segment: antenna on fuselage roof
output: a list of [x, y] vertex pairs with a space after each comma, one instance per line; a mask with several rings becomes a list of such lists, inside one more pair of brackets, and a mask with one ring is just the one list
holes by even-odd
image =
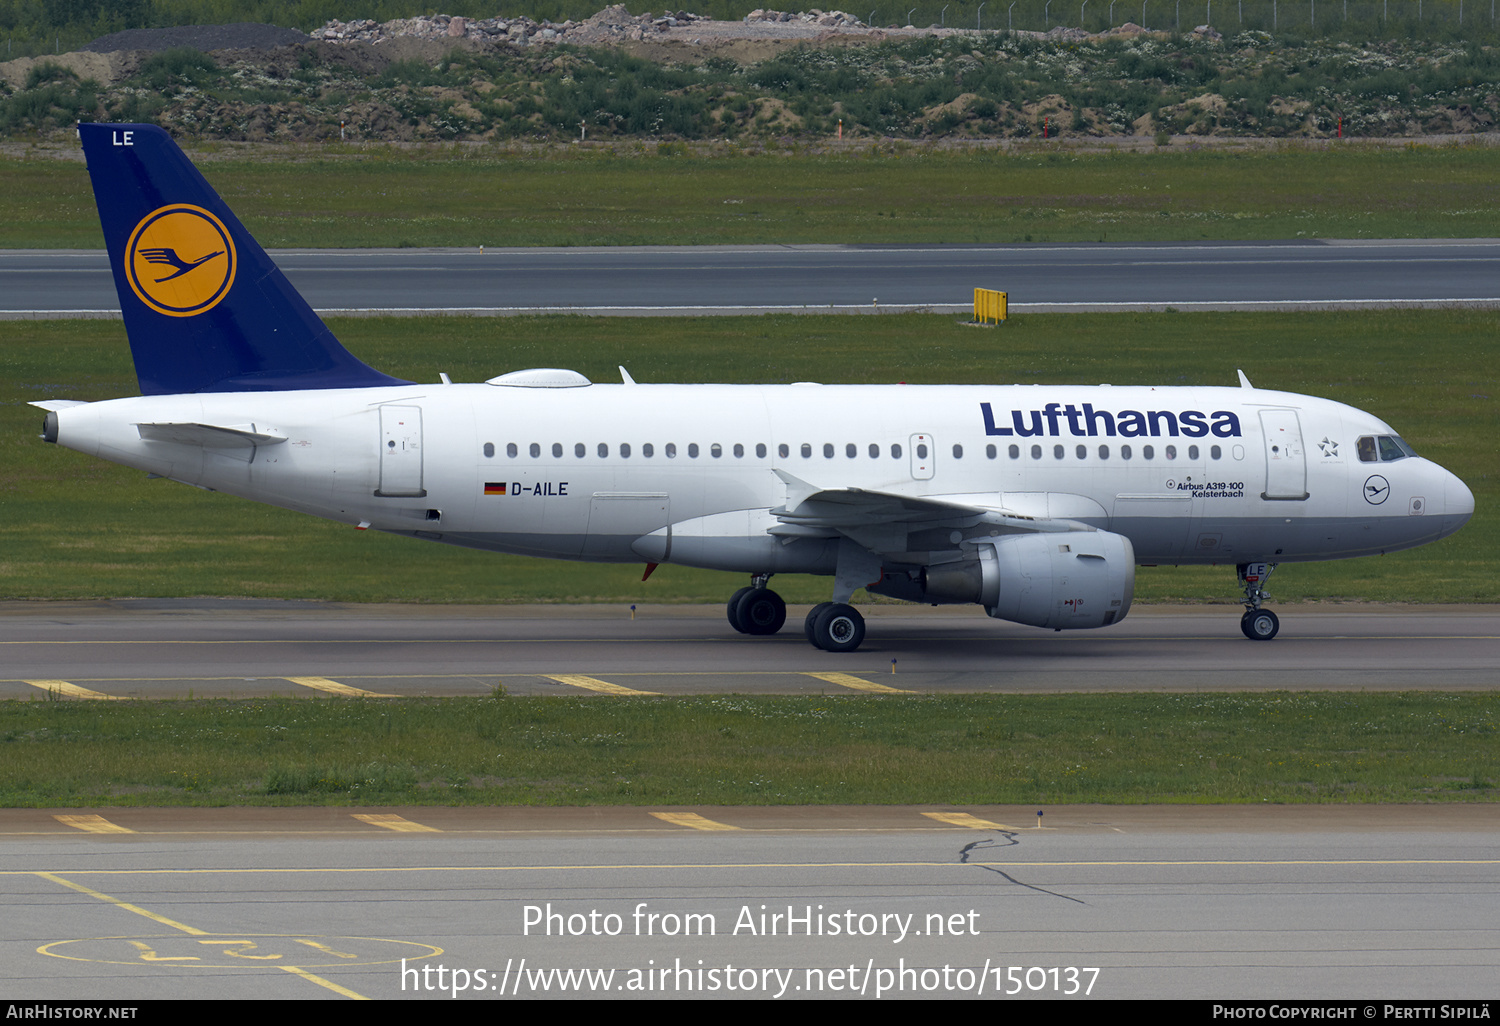
[[1237, 373], [1240, 385], [1240, 387], [1247, 389], [1253, 389], [1254, 387], [1243, 371], [1237, 369]]
[[622, 383], [626, 385], [632, 385], [637, 384], [623, 365], [619, 365], [618, 369], [619, 369], [622, 379]]

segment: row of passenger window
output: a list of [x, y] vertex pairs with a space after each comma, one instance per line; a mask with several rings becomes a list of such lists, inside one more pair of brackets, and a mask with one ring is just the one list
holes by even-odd
[[[719, 443], [713, 443], [707, 447], [708, 456], [715, 459], [723, 457], [727, 450]], [[639, 450], [641, 457], [650, 458], [656, 456], [656, 447], [650, 442], [640, 444]], [[686, 457], [696, 459], [703, 455], [699, 443], [689, 443], [686, 447]], [[634, 451], [631, 443], [620, 443], [615, 451], [622, 458], [630, 458]], [[677, 443], [666, 443], [662, 448], [663, 455], [670, 459], [679, 456]], [[728, 448], [734, 458], [744, 458], [748, 453], [745, 445], [737, 443]], [[587, 444], [579, 442], [573, 445], [574, 458], [585, 458], [589, 451]], [[552, 458], [563, 458], [565, 451], [564, 444], [555, 442], [549, 447]], [[515, 459], [521, 454], [519, 445], [513, 442], [506, 445], [506, 457]], [[533, 442], [528, 447], [529, 457], [540, 458], [543, 452], [542, 444]], [[899, 459], [903, 457], [903, 448], [899, 443], [888, 446], [890, 458]], [[597, 457], [606, 458], [610, 455], [610, 444], [601, 442], [596, 447]], [[763, 442], [754, 446], [755, 458], [765, 459], [769, 449]], [[814, 451], [812, 444], [804, 443], [799, 447], [802, 458], [812, 458]], [[825, 458], [833, 458], [837, 451], [832, 443], [822, 445], [822, 453]], [[495, 444], [486, 442], [483, 447], [484, 457], [493, 458], [496, 453]], [[858, 447], [850, 442], [844, 447], [847, 458], [857, 458]], [[789, 458], [792, 452], [786, 443], [778, 446], [778, 457]], [[870, 458], [880, 458], [881, 445], [871, 444], [868, 449]], [[927, 445], [920, 444], [916, 447], [919, 458], [927, 458]], [[961, 446], [955, 446], [955, 456], [962, 456]]]
[[[1056, 444], [1051, 447], [1051, 456], [1057, 460], [1067, 459], [1067, 445]], [[1136, 454], [1130, 444], [1117, 447], [1120, 460], [1132, 460]], [[1141, 445], [1140, 458], [1147, 460], [1157, 459], [1155, 445]], [[1177, 445], [1165, 445], [1161, 456], [1168, 461], [1180, 457]], [[725, 456], [724, 446], [714, 442], [708, 448], [709, 457], [717, 459]], [[1029, 446], [1029, 457], [1036, 461], [1044, 458], [1044, 446], [1037, 444]], [[527, 449], [530, 458], [541, 458], [544, 449], [540, 443], [532, 442]], [[1104, 461], [1111, 459], [1111, 446], [1102, 444], [1097, 447], [1097, 459]], [[640, 444], [640, 455], [645, 458], [655, 457], [655, 446], [649, 442]], [[616, 450], [620, 458], [630, 458], [633, 451], [631, 443], [620, 443]], [[580, 441], [573, 446], [574, 458], [586, 458], [589, 447]], [[552, 458], [563, 458], [565, 451], [564, 444], [555, 442], [549, 447]], [[889, 456], [895, 460], [903, 457], [903, 447], [897, 442], [888, 447]], [[801, 458], [812, 458], [815, 449], [811, 443], [801, 443], [799, 451]], [[662, 453], [670, 459], [678, 456], [677, 443], [665, 443]], [[1089, 458], [1089, 447], [1079, 443], [1074, 450], [1076, 460]], [[698, 443], [688, 443], [686, 455], [694, 460], [702, 453]], [[846, 443], [843, 454], [849, 459], [858, 458], [858, 445]], [[837, 450], [833, 443], [824, 443], [821, 450], [824, 458], [834, 458]], [[1007, 454], [1012, 461], [1022, 458], [1022, 448], [1011, 443]], [[506, 457], [519, 458], [520, 446], [513, 442], [506, 445]], [[735, 458], [746, 457], [746, 446], [736, 443], [729, 448]], [[1186, 459], [1197, 461], [1200, 457], [1200, 446], [1188, 445]], [[610, 456], [609, 443], [597, 443], [596, 452], [599, 459]], [[929, 449], [925, 443], [918, 443], [915, 447], [916, 458], [927, 459]], [[881, 445], [872, 443], [867, 447], [870, 459], [881, 458]], [[486, 442], [482, 448], [485, 458], [493, 458], [497, 452], [494, 443]], [[764, 443], [754, 446], [755, 458], [765, 459], [769, 449]], [[1213, 460], [1222, 459], [1222, 449], [1218, 444], [1209, 447], [1209, 457]], [[997, 445], [988, 444], [985, 451], [987, 459], [998, 459]], [[952, 446], [952, 458], [962, 459], [965, 451], [960, 443]], [[786, 443], [778, 446], [778, 457], [790, 458], [791, 449]]]

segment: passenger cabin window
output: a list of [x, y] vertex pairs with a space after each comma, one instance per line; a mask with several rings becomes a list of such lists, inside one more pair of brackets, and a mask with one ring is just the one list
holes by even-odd
[[902, 446], [899, 444], [892, 444], [890, 448], [891, 456], [894, 459], [902, 459]]
[[579, 443], [575, 443], [574, 450], [575, 457], [581, 459], [586, 456], [586, 445], [580, 442]]
[[641, 449], [643, 457], [650, 458], [654, 456], [654, 447], [652, 443], [643, 443]]
[[631, 454], [631, 447], [629, 443], [621, 443], [619, 447], [619, 453], [622, 458], [629, 458]]
[[564, 449], [562, 444], [554, 442], [551, 447], [552, 456], [555, 458], [559, 458], [563, 456]]
[[963, 449], [961, 444], [954, 444], [952, 448], [953, 456], [956, 459], [960, 459], [963, 455]]
[[487, 458], [493, 458], [495, 454], [495, 448], [494, 444], [490, 442], [486, 442], [483, 447], [483, 455]]
[[512, 442], [513, 443], [507, 443], [506, 452], [509, 458], [516, 458], [519, 450], [517, 444]]
[[664, 448], [664, 451], [667, 458], [671, 459], [676, 457], [677, 453], [677, 447], [675, 443], [667, 443]]

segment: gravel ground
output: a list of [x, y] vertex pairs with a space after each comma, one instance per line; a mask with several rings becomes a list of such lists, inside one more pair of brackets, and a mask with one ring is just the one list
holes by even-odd
[[156, 29], [131, 29], [101, 37], [80, 48], [84, 52], [105, 53], [136, 50], [159, 51], [180, 47], [190, 47], [203, 51], [230, 49], [266, 49], [311, 41], [310, 37], [299, 30], [254, 23], [237, 23], [217, 26], [187, 26]]

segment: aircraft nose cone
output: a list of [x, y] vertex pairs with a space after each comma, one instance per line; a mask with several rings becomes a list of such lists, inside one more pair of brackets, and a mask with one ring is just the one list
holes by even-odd
[[1445, 483], [1443, 512], [1444, 522], [1444, 535], [1452, 534], [1465, 525], [1471, 517], [1475, 508], [1474, 496], [1471, 490], [1460, 478], [1449, 472]]

